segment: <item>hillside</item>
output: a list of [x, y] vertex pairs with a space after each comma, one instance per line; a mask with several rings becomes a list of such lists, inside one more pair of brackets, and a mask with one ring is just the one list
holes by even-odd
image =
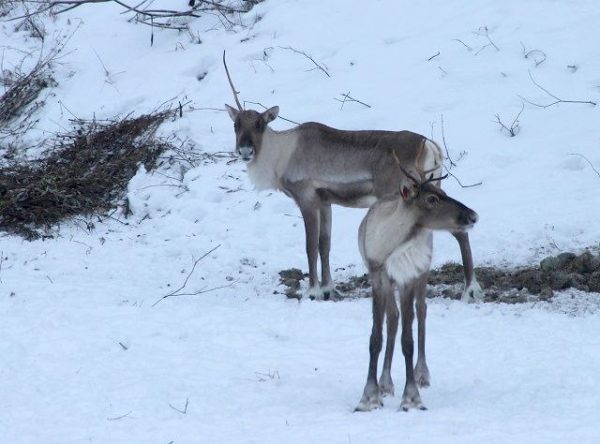
[[[240, 443], [346, 443], [411, 441], [420, 443], [547, 442], [595, 443], [600, 437], [597, 415], [600, 359], [600, 295], [567, 289], [548, 303], [468, 304], [434, 297], [429, 304], [428, 355], [433, 385], [421, 393], [429, 411], [396, 412], [401, 394], [386, 399], [383, 410], [353, 414], [366, 378], [371, 312], [369, 299], [354, 299], [338, 303], [286, 300], [277, 272], [293, 267], [306, 270], [303, 224], [298, 209], [285, 194], [253, 191], [242, 162], [235, 160], [233, 125], [222, 105], [234, 102], [220, 59], [224, 49], [236, 87], [249, 108], [278, 105], [282, 117], [296, 122], [315, 121], [343, 129], [411, 129], [441, 142], [455, 163], [443, 189], [478, 212], [480, 219], [470, 236], [477, 266], [510, 267], [537, 264], [543, 257], [564, 252], [599, 251], [600, 225], [595, 221], [600, 205], [600, 106], [580, 102], [600, 102], [600, 10], [595, 1], [437, 0], [421, 3], [387, 0], [369, 3], [337, 0], [265, 0], [243, 14], [184, 17], [171, 22], [187, 30], [163, 29], [129, 21], [133, 15], [114, 2], [83, 5], [58, 15], [35, 17], [45, 36], [43, 44], [31, 29], [14, 30], [24, 5], [6, 0], [0, 22], [3, 79], [18, 67], [25, 71], [56, 46], [65, 46], [51, 69], [55, 83], [44, 91], [45, 104], [35, 112], [36, 125], [19, 140], [31, 159], [43, 155], [38, 142], [72, 126], [72, 119], [106, 119], [148, 113], [170, 104], [183, 112], [161, 126], [158, 133], [184, 149], [194, 162], [176, 159], [149, 173], [141, 166], [127, 187], [130, 217], [118, 210], [108, 217], [68, 220], [48, 233], [51, 237], [29, 242], [10, 234], [0, 239], [0, 406], [0, 441], [19, 443]], [[365, 272], [356, 243], [358, 225], [366, 211], [336, 207], [333, 215], [332, 266], [338, 282]], [[449, 234], [435, 236], [434, 266], [460, 260], [459, 250]], [[186, 0], [156, 0], [145, 5], [157, 9], [188, 9]], [[398, 393], [405, 375], [399, 346], [393, 370]], [[514, 138], [498, 123], [496, 115], [508, 127], [519, 116]], [[293, 127], [291, 122], [279, 118], [271, 125], [278, 130]], [[160, 299], [185, 283], [184, 295]]]

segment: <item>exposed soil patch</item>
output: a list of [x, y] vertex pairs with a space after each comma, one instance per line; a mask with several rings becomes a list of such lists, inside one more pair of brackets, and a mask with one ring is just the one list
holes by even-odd
[[[537, 266], [508, 269], [489, 267], [479, 267], [475, 269], [478, 280], [485, 292], [485, 302], [519, 303], [534, 300], [548, 300], [554, 295], [554, 291], [572, 288], [587, 292], [600, 292], [600, 256], [585, 250], [583, 254], [565, 253], [545, 258]], [[462, 265], [450, 263], [430, 272], [428, 297], [441, 296], [454, 299], [460, 299], [464, 278]], [[370, 296], [370, 285], [368, 276], [364, 274], [336, 284], [337, 293], [334, 299], [358, 298]], [[280, 272], [280, 281], [285, 287], [285, 294], [291, 298], [301, 298], [301, 281], [308, 276], [296, 268]]]

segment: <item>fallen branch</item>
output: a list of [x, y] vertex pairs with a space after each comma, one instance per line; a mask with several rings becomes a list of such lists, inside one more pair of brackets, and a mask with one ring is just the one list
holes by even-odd
[[72, 119], [73, 129], [67, 132], [58, 134], [45, 143], [48, 155], [36, 160], [10, 164], [0, 168], [0, 230], [21, 235], [28, 239], [38, 238], [50, 228], [67, 218], [103, 213], [112, 209], [123, 195], [130, 180], [137, 172], [141, 163], [149, 171], [156, 167], [161, 153], [170, 148], [169, 142], [156, 136], [157, 129], [167, 119], [176, 117], [176, 110], [168, 109], [136, 117], [127, 116], [104, 121], [94, 120]]
[[110, 421], [116, 421], [125, 418], [131, 414], [133, 412], [131, 411], [130, 411], [125, 414], [115, 417], [108, 417], [107, 420]]
[[531, 58], [534, 62], [536, 67], [542, 64], [546, 59], [547, 58], [545, 52], [542, 51], [538, 49], [527, 50], [526, 47], [522, 41], [520, 43], [522, 47], [522, 50], [524, 58], [527, 59]]
[[186, 398], [185, 404], [183, 409], [179, 409], [175, 407], [171, 404], [169, 403], [168, 405], [174, 410], [184, 415], [187, 414], [188, 407], [189, 403], [189, 398], [190, 397]]
[[472, 49], [473, 48], [460, 39], [452, 39], [452, 41], [454, 41], [458, 42], [464, 46], [467, 50], [467, 51], [471, 51]]
[[495, 115], [496, 121], [500, 126], [501, 130], [505, 130], [509, 133], [510, 137], [514, 137], [520, 131], [519, 122], [518, 120], [520, 116], [524, 109], [524, 103], [522, 103], [521, 109], [513, 120], [508, 128], [502, 121], [498, 113]]
[[450, 155], [447, 145], [445, 135], [444, 118], [442, 113], [441, 118], [441, 127], [442, 139], [444, 147], [446, 153], [446, 157], [450, 163], [450, 169], [456, 166], [457, 165], [453, 160]]
[[134, 13], [136, 22], [156, 27], [180, 30], [188, 30], [187, 25], [173, 25], [167, 22], [155, 20], [162, 20], [183, 17], [201, 17], [203, 13], [217, 13], [232, 25], [232, 23], [226, 16], [226, 14], [240, 13], [246, 13], [254, 4], [254, 2], [246, 2], [249, 8], [241, 9], [214, 1], [206, 0], [197, 0], [191, 8], [182, 11], [165, 9], [139, 9], [144, 2], [139, 3], [135, 6], [131, 6], [122, 0], [58, 0], [47, 2], [42, 2], [39, 0], [23, 0], [23, 4], [46, 4], [36, 10], [7, 20], [10, 21], [25, 19], [30, 19], [34, 16], [47, 12], [57, 15], [70, 11], [83, 5], [114, 2], [124, 9], [123, 13]]
[[439, 50], [438, 52], [427, 59], [427, 61], [430, 61], [441, 54]]
[[342, 103], [341, 104], [340, 110], [342, 110], [345, 103], [349, 101], [350, 102], [355, 102], [360, 104], [368, 108], [372, 108], [370, 107], [372, 106], [361, 101], [350, 96], [350, 91], [347, 92], [349, 93], [343, 93], [340, 95], [344, 98], [342, 99], [335, 98], [333, 99], [337, 101]]
[[[450, 163], [450, 166], [443, 165], [444, 168], [449, 176], [453, 177], [462, 188], [469, 188], [478, 186], [482, 185], [482, 181], [473, 184], [465, 185], [449, 170], [457, 165], [457, 163], [453, 161], [450, 155], [449, 150], [447, 146], [445, 135], [445, 131], [443, 115], [441, 115], [441, 124], [442, 140], [446, 154], [446, 157]], [[465, 154], [464, 150], [460, 155], [459, 159], [457, 159], [457, 162], [461, 160]]]
[[539, 84], [533, 77], [530, 70], [528, 70], [529, 77], [534, 85], [540, 89], [555, 100], [554, 102], [544, 105], [539, 104], [531, 101], [521, 96], [518, 96], [526, 102], [534, 106], [541, 108], [547, 108], [554, 105], [561, 103], [585, 104], [589, 104], [593, 106], [597, 106], [597, 103], [593, 101], [573, 100], [564, 100], [555, 95]]
[[461, 188], [470, 188], [480, 186], [482, 185], [482, 181], [476, 183], [465, 185], [452, 173], [450, 172], [448, 168], [444, 165], [444, 169], [445, 169], [448, 175], [455, 179]]
[[208, 289], [203, 288], [199, 290], [188, 293], [179, 293], [184, 289], [185, 289], [189, 280], [193, 274], [199, 262], [201, 261], [221, 246], [221, 244], [219, 244], [207, 252], [197, 259], [194, 260], [192, 268], [186, 277], [183, 283], [180, 287], [168, 294], [163, 296], [155, 302], [152, 306], [153, 308], [155, 306], [163, 300], [170, 297], [183, 296], [191, 296], [205, 293], [219, 289], [230, 287], [233, 283]]
[[481, 26], [475, 34], [477, 35], [486, 37], [489, 43], [481, 48], [477, 51], [476, 55], [480, 52], [485, 48], [491, 46], [492, 46], [497, 50], [495, 51], [500, 51], [500, 49], [492, 40], [489, 34], [489, 30], [488, 30], [487, 26]]
[[594, 166], [590, 160], [585, 156], [579, 153], [568, 153], [568, 155], [581, 157], [582, 158], [587, 162], [598, 177], [600, 177], [600, 173]]
[[279, 48], [286, 50], [288, 50], [298, 54], [302, 55], [308, 59], [315, 65], [315, 69], [317, 69], [324, 73], [327, 77], [331, 77], [329, 73], [326, 68], [322, 65], [318, 63], [308, 54], [304, 51], [298, 50], [290, 46], [285, 47], [279, 46]]

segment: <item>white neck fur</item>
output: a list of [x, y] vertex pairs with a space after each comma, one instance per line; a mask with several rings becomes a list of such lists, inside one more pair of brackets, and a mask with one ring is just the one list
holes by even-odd
[[276, 189], [280, 189], [280, 179], [287, 167], [291, 157], [295, 150], [297, 145], [298, 135], [293, 129], [279, 132], [271, 129], [267, 127], [263, 135], [262, 144], [257, 156], [248, 166], [248, 173], [251, 181], [257, 190]]

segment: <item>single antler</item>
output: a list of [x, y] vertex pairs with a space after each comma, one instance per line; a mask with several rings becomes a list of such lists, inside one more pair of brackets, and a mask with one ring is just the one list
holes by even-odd
[[230, 85], [234, 96], [235, 101], [239, 110], [242, 111], [243, 109], [238, 97], [238, 93], [235, 88], [232, 81], [226, 62], [226, 54], [224, 49], [223, 56], [223, 62], [228, 79]]
[[[410, 180], [414, 182], [416, 190], [415, 195], [419, 193], [423, 186], [431, 182], [445, 180], [448, 176], [448, 174], [438, 177], [433, 177], [424, 181], [417, 179], [402, 166], [400, 161], [395, 151], [396, 150], [392, 150], [392, 154], [399, 168]], [[435, 167], [427, 171], [423, 172], [418, 164], [419, 159], [422, 155], [423, 148], [421, 148], [417, 155], [417, 162], [416, 168], [421, 177], [434, 171], [440, 167]], [[405, 195], [404, 189], [402, 194]]]

